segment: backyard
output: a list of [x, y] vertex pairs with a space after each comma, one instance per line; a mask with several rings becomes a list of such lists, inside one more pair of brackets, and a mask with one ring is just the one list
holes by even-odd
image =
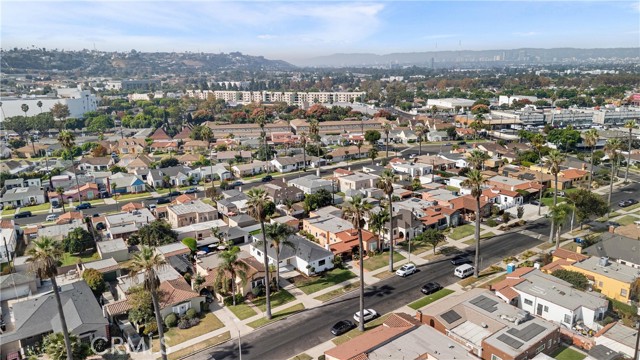
[[554, 352], [551, 356], [556, 359], [559, 360], [583, 360], [587, 356], [569, 347], [567, 347], [561, 346], [559, 349]]
[[92, 254], [77, 254], [73, 255], [69, 253], [65, 252], [61, 260], [60, 261], [62, 262], [61, 266], [73, 265], [77, 264], [81, 261], [84, 263], [100, 260], [100, 255], [96, 252]]
[[296, 276], [295, 278], [291, 279], [297, 288], [301, 290], [307, 294], [311, 294], [326, 288], [343, 282], [356, 277], [354, 273], [347, 269], [336, 268], [317, 276], [307, 277], [303, 275]]

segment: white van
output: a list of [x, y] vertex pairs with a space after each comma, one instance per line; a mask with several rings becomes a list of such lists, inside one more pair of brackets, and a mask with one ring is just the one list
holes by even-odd
[[474, 270], [473, 266], [469, 264], [465, 264], [457, 267], [454, 271], [454, 275], [462, 279], [467, 277], [473, 274]]

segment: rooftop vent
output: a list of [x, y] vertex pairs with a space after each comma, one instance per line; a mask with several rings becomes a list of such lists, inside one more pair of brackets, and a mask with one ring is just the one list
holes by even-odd
[[605, 267], [609, 265], [608, 258], [609, 257], [602, 257], [601, 259], [600, 257], [599, 264], [600, 266]]

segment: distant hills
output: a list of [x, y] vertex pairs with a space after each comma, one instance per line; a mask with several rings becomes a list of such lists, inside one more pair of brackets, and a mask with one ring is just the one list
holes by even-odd
[[12, 49], [2, 51], [2, 74], [48, 71], [53, 72], [76, 72], [91, 76], [104, 76], [127, 77], [142, 76], [154, 74], [179, 74], [183, 75], [209, 73], [227, 70], [271, 71], [295, 69], [293, 65], [281, 60], [270, 60], [260, 56], [251, 56], [237, 52], [227, 53], [147, 53], [134, 51], [128, 52], [69, 51], [42, 49]]
[[498, 50], [486, 50], [474, 51], [470, 50], [450, 51], [438, 51], [399, 53], [394, 53], [381, 55], [365, 53], [353, 53], [349, 54], [343, 53], [317, 57], [295, 62], [299, 66], [326, 67], [361, 67], [397, 65], [401, 66], [421, 66], [430, 67], [433, 63], [434, 67], [462, 63], [486, 62], [531, 64], [540, 63], [574, 63], [587, 62], [605, 59], [613, 60], [618, 59], [640, 59], [640, 48], [615, 48], [601, 49], [555, 48], [550, 49], [530, 48], [520, 48], [522, 49]]

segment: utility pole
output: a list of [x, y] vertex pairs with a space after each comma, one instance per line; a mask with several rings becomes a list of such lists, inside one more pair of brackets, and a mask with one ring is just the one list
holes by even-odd
[[640, 343], [640, 321], [637, 321], [636, 324], [637, 333], [635, 347], [634, 358], [632, 359], [637, 360], [639, 359]]
[[10, 255], [8, 249], [6, 238], [7, 237], [3, 236], [3, 240], [5, 249], [5, 253], [7, 258], [7, 262], [9, 267], [9, 271], [11, 274], [12, 270], [11, 261]]

